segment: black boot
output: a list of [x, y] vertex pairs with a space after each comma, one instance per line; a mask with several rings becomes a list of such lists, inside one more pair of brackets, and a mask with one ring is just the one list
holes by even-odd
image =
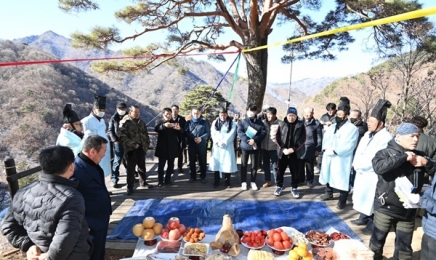
[[215, 171], [214, 174], [214, 180], [213, 187], [216, 188], [219, 186], [220, 180], [220, 173], [217, 171]]
[[226, 173], [224, 174], [225, 178], [225, 184], [227, 188], [230, 188], [231, 186], [230, 181], [231, 175], [230, 173]]

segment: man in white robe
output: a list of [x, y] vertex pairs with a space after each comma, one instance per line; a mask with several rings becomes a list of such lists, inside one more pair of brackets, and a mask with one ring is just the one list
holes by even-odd
[[329, 127], [325, 133], [322, 147], [323, 151], [322, 166], [319, 181], [321, 184], [326, 185], [325, 193], [319, 197], [322, 201], [333, 199], [333, 188], [338, 189], [340, 194], [338, 204], [335, 206], [339, 209], [345, 208], [347, 202], [351, 165], [353, 157], [353, 152], [357, 144], [358, 137], [359, 135], [357, 127], [348, 120], [350, 112], [349, 98], [341, 97], [335, 119], [336, 123]]
[[353, 166], [356, 172], [355, 182], [356, 184], [353, 191], [353, 208], [360, 213], [359, 218], [351, 221], [352, 224], [359, 226], [367, 225], [365, 233], [370, 234], [372, 233], [373, 225], [373, 209], [375, 192], [378, 180], [378, 176], [374, 171], [372, 164], [372, 160], [377, 152], [387, 147], [388, 142], [392, 139], [392, 136], [385, 127], [385, 121], [387, 113], [387, 109], [391, 106], [390, 102], [381, 98], [372, 111], [368, 120], [368, 130], [360, 141], [353, 161]]
[[213, 143], [212, 151], [209, 166], [209, 170], [214, 172], [214, 182], [213, 184], [214, 188], [218, 188], [221, 178], [224, 178], [226, 187], [231, 187], [230, 181], [231, 173], [235, 173], [237, 170], [236, 159], [234, 147], [234, 140], [236, 136], [236, 123], [228, 116], [226, 107], [221, 107], [219, 113], [219, 117], [211, 123], [211, 136]]
[[72, 109], [70, 104], [66, 104], [63, 110], [64, 125], [60, 130], [60, 132], [57, 138], [56, 145], [70, 147], [68, 148], [72, 149], [75, 157], [81, 152], [83, 143], [83, 129], [82, 124], [79, 118], [76, 113]]
[[[82, 124], [83, 124], [84, 140], [91, 135], [98, 135], [104, 138], [109, 142], [107, 135], [106, 124], [104, 120], [106, 103], [106, 97], [102, 96], [95, 95], [95, 98], [93, 108], [89, 116], [86, 117], [81, 120]], [[103, 169], [105, 178], [112, 174], [111, 173], [110, 153], [110, 149], [107, 149], [105, 155], [102, 159], [99, 164], [102, 169]]]

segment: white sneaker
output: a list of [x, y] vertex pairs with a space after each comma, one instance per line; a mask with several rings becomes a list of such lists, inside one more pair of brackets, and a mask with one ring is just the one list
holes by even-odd
[[314, 174], [319, 174], [320, 173], [320, 169], [316, 166], [314, 168]]
[[299, 198], [300, 196], [297, 190], [298, 189], [292, 189], [292, 191], [291, 192], [293, 197], [295, 198]]
[[254, 190], [258, 190], [258, 188], [255, 182], [251, 182], [251, 189]]
[[242, 182], [241, 187], [242, 190], [247, 190], [247, 183], [246, 182]]

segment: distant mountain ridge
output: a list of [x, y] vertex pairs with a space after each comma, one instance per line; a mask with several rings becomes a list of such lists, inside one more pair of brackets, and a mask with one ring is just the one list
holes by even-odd
[[[133, 96], [143, 103], [149, 104], [159, 110], [163, 107], [175, 102], [175, 96], [170, 93], [171, 99], [158, 95], [168, 89], [178, 94], [183, 93], [198, 85], [209, 85], [214, 86], [222, 77], [223, 73], [219, 71], [209, 63], [188, 58], [177, 58], [178, 65], [187, 70], [187, 74], [182, 75], [179, 69], [169, 65], [162, 65], [151, 72], [151, 74], [144, 72], [140, 72], [134, 75], [130, 75], [124, 74], [118, 78], [92, 72], [89, 67], [90, 62], [80, 62], [71, 64], [96, 77], [114, 88], [124, 92], [128, 95]], [[96, 50], [87, 50], [75, 49], [71, 47], [71, 40], [59, 35], [51, 31], [49, 31], [41, 35], [26, 37], [14, 40], [14, 42], [19, 42], [38, 47], [53, 54], [61, 59], [76, 58], [113, 57], [121, 54], [109, 50], [105, 52]], [[284, 103], [288, 98], [288, 94], [275, 86], [277, 84], [268, 84], [265, 96], [264, 103], [278, 103], [278, 109], [286, 109], [288, 103]], [[247, 91], [248, 82], [244, 79], [240, 78], [235, 88], [232, 102], [236, 111], [244, 111], [246, 107]], [[294, 103], [298, 104], [307, 99], [308, 95], [298, 87], [293, 90], [295, 94], [292, 98]], [[222, 84], [222, 88], [219, 89], [226, 98], [230, 90], [230, 86], [233, 79], [233, 75], [229, 74]], [[310, 93], [314, 93], [322, 87], [311, 88]]]

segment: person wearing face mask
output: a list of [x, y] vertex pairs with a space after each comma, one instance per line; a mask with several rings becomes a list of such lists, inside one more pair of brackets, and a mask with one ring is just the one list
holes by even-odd
[[249, 104], [247, 112], [247, 117], [243, 119], [239, 122], [237, 130], [237, 134], [240, 140], [241, 140], [240, 147], [242, 151], [241, 160], [241, 190], [247, 190], [247, 174], [248, 160], [251, 156], [251, 181], [250, 185], [253, 190], [258, 190], [256, 182], [257, 172], [259, 164], [259, 151], [261, 148], [261, 141], [266, 137], [266, 131], [263, 122], [256, 117], [257, 110], [257, 106], [253, 104]]
[[132, 105], [130, 108], [129, 114], [120, 121], [120, 139], [123, 145], [124, 151], [124, 157], [126, 161], [127, 169], [127, 195], [131, 195], [133, 192], [135, 177], [135, 169], [137, 165], [138, 170], [140, 186], [150, 188], [154, 187], [146, 182], [147, 176], [146, 177], [145, 157], [150, 144], [147, 127], [144, 121], [140, 119], [140, 108], [136, 105]]
[[63, 111], [64, 122], [67, 126], [61, 128], [56, 143], [56, 145], [60, 146], [64, 146], [68, 147], [73, 150], [74, 155], [77, 156], [80, 152], [82, 148], [83, 140], [83, 129], [82, 124], [80, 120], [75, 111], [73, 111], [70, 104], [66, 104]]
[[219, 117], [211, 123], [211, 137], [213, 144], [211, 155], [211, 160], [209, 164], [209, 169], [214, 172], [214, 179], [213, 188], [218, 188], [221, 178], [224, 178], [226, 187], [230, 187], [230, 180], [231, 174], [236, 172], [237, 170], [235, 151], [233, 143], [236, 135], [236, 125], [228, 115], [227, 112], [227, 104], [225, 103], [220, 105], [219, 113]]
[[335, 120], [337, 122], [327, 129], [323, 138], [322, 148], [323, 150], [322, 166], [319, 181], [321, 184], [326, 185], [325, 193], [318, 198], [323, 201], [333, 199], [333, 188], [339, 190], [340, 195], [336, 208], [341, 209], [345, 208], [348, 196], [350, 173], [353, 156], [353, 152], [357, 144], [358, 136], [359, 135], [357, 127], [351, 123], [348, 119], [350, 112], [350, 100], [346, 97], [341, 97]]
[[[104, 138], [109, 142], [107, 135], [107, 131], [106, 124], [104, 120], [106, 104], [106, 97], [102, 96], [94, 95], [94, 101], [93, 108], [89, 116], [85, 117], [81, 121], [83, 125], [84, 141], [89, 136], [94, 135], [98, 135]], [[111, 167], [111, 162], [110, 149], [107, 149], [105, 155], [100, 162], [100, 166], [104, 172], [104, 176], [106, 177], [110, 176], [112, 172]]]
[[[426, 156], [424, 152], [416, 150], [419, 139], [420, 130], [414, 124], [408, 123], [402, 123], [397, 129], [394, 138], [389, 141], [387, 147], [377, 152], [372, 160], [372, 166], [375, 172], [378, 176], [378, 180], [375, 192], [374, 211], [374, 230], [370, 239], [369, 247], [374, 253], [374, 260], [383, 260], [383, 249], [388, 235], [392, 227], [395, 229], [395, 246], [393, 259], [406, 260], [412, 259], [413, 250], [411, 245], [413, 237], [417, 209], [421, 204], [427, 207], [420, 196], [421, 190], [423, 186], [425, 174], [434, 175], [436, 168], [436, 163]], [[400, 198], [396, 192], [396, 183], [400, 177], [406, 177], [411, 187], [410, 193], [406, 194]], [[406, 203], [404, 197], [408, 198]], [[433, 255], [430, 259], [435, 259]], [[434, 208], [433, 204], [430, 208]]]
[[122, 119], [126, 116], [127, 106], [124, 102], [119, 102], [117, 105], [117, 110], [111, 118], [109, 122], [108, 134], [109, 138], [112, 143], [114, 153], [114, 157], [112, 165], [112, 182], [114, 188], [119, 188], [119, 183], [118, 185], [119, 177], [119, 170], [121, 163], [123, 160], [124, 151], [122, 143], [120, 141], [119, 124]]
[[372, 111], [368, 120], [368, 130], [360, 141], [356, 150], [352, 165], [356, 175], [355, 183], [357, 184], [354, 188], [352, 197], [353, 203], [353, 208], [360, 213], [359, 218], [351, 221], [352, 224], [359, 226], [367, 226], [362, 232], [368, 235], [372, 233], [373, 225], [373, 210], [375, 191], [378, 179], [378, 177], [372, 166], [372, 160], [378, 151], [387, 147], [388, 142], [392, 139], [392, 136], [385, 127], [385, 122], [387, 114], [387, 109], [392, 105], [388, 100], [380, 99]]

